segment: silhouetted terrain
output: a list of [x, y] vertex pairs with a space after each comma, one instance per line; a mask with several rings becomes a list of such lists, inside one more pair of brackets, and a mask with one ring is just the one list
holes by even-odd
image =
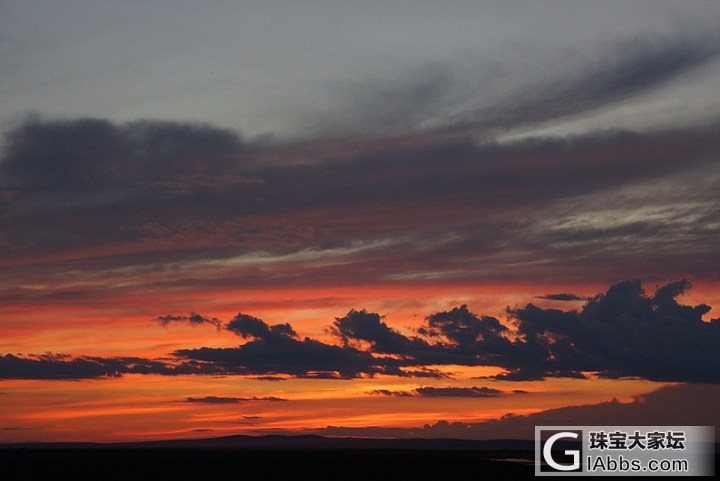
[[498, 440], [477, 440], [429, 438], [395, 439], [336, 437], [327, 437], [316, 435], [273, 435], [259, 436], [233, 435], [222, 437], [195, 439], [187, 439], [118, 443], [29, 443], [0, 445], [0, 449], [7, 448], [169, 448], [224, 448], [279, 449], [395, 449], [446, 450], [481, 450], [486, 451], [509, 450], [533, 450], [533, 440], [502, 439]]
[[389, 479], [397, 476], [406, 479], [443, 479], [453, 472], [455, 479], [476, 479], [499, 475], [516, 476], [533, 476], [533, 465], [503, 460], [531, 459], [532, 442], [511, 440], [489, 441], [475, 441], [444, 439], [336, 439], [317, 436], [232, 436], [221, 438], [114, 444], [71, 443], [0, 445], [0, 467], [3, 479], [57, 479], [60, 475], [93, 479], [128, 477], [134, 480], [139, 473], [155, 479], [210, 479], [214, 476], [230, 476], [237, 477], [281, 475], [287, 471], [294, 475], [302, 475], [316, 479]]
[[384, 450], [340, 449], [328, 450], [314, 449], [195, 449], [189, 448], [167, 449], [118, 448], [104, 449], [82, 448], [0, 450], [0, 463], [3, 473], [2, 479], [53, 479], [70, 476], [74, 479], [97, 479], [125, 477], [138, 480], [138, 474], [147, 475], [151, 479], [211, 479], [215, 476], [232, 476], [238, 478], [280, 476], [287, 471], [294, 476], [302, 475], [311, 479], [390, 479], [395, 476], [404, 479], [442, 479], [456, 472], [455, 479], [478, 479], [496, 475], [521, 476], [532, 476], [533, 466], [492, 460], [488, 453], [465, 451]]
[[[295, 477], [315, 479], [378, 479], [439, 480], [452, 477], [453, 481], [487, 479], [503, 476], [514, 478], [534, 477], [533, 441], [523, 440], [394, 439], [346, 438], [329, 438], [315, 435], [295, 436], [272, 435], [268, 436], [230, 436], [217, 438], [174, 440], [128, 443], [36, 443], [0, 445], [0, 480], [91, 479], [138, 479], [138, 475], [150, 479], [211, 479], [215, 476], [233, 476], [239, 479], [277, 477], [289, 474]], [[556, 446], [559, 450], [571, 447], [558, 442]]]

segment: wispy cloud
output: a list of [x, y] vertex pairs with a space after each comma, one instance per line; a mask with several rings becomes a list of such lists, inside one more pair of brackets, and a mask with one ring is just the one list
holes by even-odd
[[649, 92], [704, 65], [714, 62], [720, 52], [720, 37], [709, 29], [700, 28], [693, 32], [683, 31], [629, 35], [590, 45], [567, 46], [560, 52], [534, 49], [528, 46], [492, 55], [468, 55], [461, 61], [436, 61], [417, 66], [389, 78], [371, 78], [342, 83], [333, 91], [337, 93], [336, 106], [323, 113], [315, 114], [318, 131], [328, 135], [399, 132], [456, 126], [490, 129], [496, 128], [513, 129], [568, 116], [585, 114]]

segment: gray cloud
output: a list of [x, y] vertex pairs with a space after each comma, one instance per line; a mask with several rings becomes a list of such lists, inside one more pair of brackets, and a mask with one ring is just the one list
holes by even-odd
[[468, 56], [462, 61], [434, 61], [389, 78], [377, 78], [348, 82], [338, 87], [340, 94], [337, 107], [324, 114], [316, 114], [318, 131], [324, 134], [342, 134], [404, 132], [409, 130], [457, 126], [481, 128], [513, 128], [573, 115], [583, 114], [650, 91], [703, 65], [713, 62], [720, 51], [720, 38], [710, 29], [698, 29], [693, 32], [682, 31], [636, 34], [581, 46], [566, 46], [561, 52], [537, 50], [527, 46], [510, 54], [506, 51], [496, 57], [485, 55]]
[[336, 318], [330, 331], [341, 339], [347, 345], [351, 340], [360, 341], [366, 341], [371, 343], [373, 349], [379, 352], [400, 354], [408, 352], [412, 347], [413, 341], [387, 326], [387, 324], [381, 321], [381, 315], [374, 313], [369, 313], [365, 310], [359, 311], [351, 310], [347, 315], [341, 318]]
[[139, 195], [141, 190], [161, 182], [184, 179], [188, 177], [226, 173], [245, 148], [238, 136], [230, 131], [202, 125], [173, 122], [142, 121], [119, 125], [100, 119], [81, 119], [75, 120], [27, 123], [7, 135], [4, 159], [0, 166], [0, 173], [4, 186], [24, 192], [50, 192], [56, 194], [71, 192], [81, 194], [113, 189], [121, 186]]
[[[401, 335], [386, 328], [378, 329], [378, 318], [363, 316], [372, 329], [346, 329], [340, 332], [344, 341], [353, 336], [370, 343], [371, 351], [385, 354], [400, 353], [425, 364], [492, 365], [506, 368], [506, 372], [494, 377], [499, 380], [518, 381], [538, 380], [548, 377], [584, 377], [583, 372], [596, 372], [605, 378], [640, 377], [658, 381], [717, 382], [720, 369], [720, 359], [713, 347], [720, 339], [720, 320], [703, 321], [702, 316], [711, 310], [707, 305], [683, 306], [674, 299], [691, 286], [686, 279], [657, 288], [655, 296], [646, 296], [639, 280], [613, 284], [606, 293], [591, 298], [580, 310], [543, 309], [533, 305], [508, 310], [509, 317], [517, 323], [513, 330], [499, 323], [498, 319], [474, 315], [465, 306], [429, 316], [426, 325], [417, 331], [426, 339], [406, 338], [404, 343], [394, 338]], [[384, 349], [389, 332], [394, 340], [389, 351]]]
[[456, 387], [452, 386], [448, 387], [419, 387], [410, 391], [373, 390], [369, 394], [378, 394], [387, 396], [406, 397], [461, 397], [478, 398], [497, 397], [509, 394], [509, 393], [501, 390], [487, 387]]
[[262, 320], [246, 314], [240, 313], [227, 324], [226, 329], [244, 338], [254, 338], [263, 339], [279, 337], [297, 337], [297, 334], [288, 323], [269, 326]]
[[191, 326], [196, 326], [204, 324], [209, 324], [213, 326], [219, 331], [222, 327], [222, 323], [219, 319], [212, 317], [212, 318], [203, 316], [194, 312], [187, 315], [169, 315], [159, 316], [154, 319], [164, 327], [173, 322], [189, 322]]
[[524, 367], [520, 368], [515, 368], [503, 373], [501, 373], [491, 377], [492, 379], [504, 381], [539, 381], [550, 377], [565, 378], [586, 379], [586, 376], [577, 370], [561, 370], [545, 369], [534, 367]]
[[63, 356], [46, 354], [32, 358], [22, 358], [9, 354], [0, 357], [0, 377], [7, 379], [63, 379], [109, 377], [116, 377], [122, 374], [115, 369], [101, 362], [83, 358], [73, 359], [67, 359]]
[[203, 374], [209, 375], [226, 374], [224, 370], [210, 364], [193, 361], [174, 363], [134, 357], [125, 357], [107, 358], [87, 356], [80, 356], [76, 357], [65, 354], [46, 353], [41, 355], [17, 356], [8, 353], [0, 357], [0, 379], [39, 379], [43, 380], [60, 379], [83, 379], [116, 378], [126, 374], [149, 374], [172, 375]]
[[368, 393], [370, 394], [374, 394], [386, 396], [405, 397], [413, 397], [417, 395], [411, 391], [396, 391], [384, 389], [379, 389], [377, 390], [373, 390]]
[[426, 397], [473, 397], [477, 398], [496, 397], [503, 395], [503, 391], [497, 389], [485, 387], [477, 387], [473, 386], [468, 388], [460, 387], [421, 387], [414, 390], [419, 396]]
[[605, 293], [590, 300], [580, 312], [572, 311], [544, 310], [532, 305], [509, 311], [518, 322], [518, 333], [525, 338], [524, 349], [533, 351], [542, 349], [545, 353], [538, 366], [554, 369], [580, 371], [596, 371], [607, 377], [637, 376], [658, 381], [680, 380], [690, 382], [717, 382], [720, 359], [713, 351], [712, 345], [717, 342], [720, 332], [718, 320], [703, 322], [702, 318], [710, 309], [708, 305], [682, 306], [674, 299], [691, 285], [685, 279], [659, 288], [654, 296], [646, 296], [639, 280], [615, 284]]
[[570, 293], [557, 293], [555, 294], [547, 294], [542, 296], [538, 296], [538, 298], [549, 300], [562, 301], [576, 301], [583, 300], [583, 297]]
[[[692, 286], [688, 280], [681, 280], [657, 288], [654, 296], [646, 295], [639, 280], [614, 284], [607, 291], [592, 298], [579, 310], [563, 311], [539, 308], [530, 304], [523, 308], [509, 309], [508, 314], [516, 323], [512, 330], [504, 326], [495, 318], [475, 315], [464, 306], [428, 316], [425, 327], [418, 329], [419, 337], [406, 337], [402, 343], [397, 332], [379, 322], [378, 315], [361, 311], [351, 311], [345, 318], [336, 318], [335, 327], [343, 326], [343, 322], [351, 318], [356, 329], [343, 331], [343, 347], [329, 345], [307, 338], [300, 341], [288, 323], [273, 326], [249, 343], [234, 350], [207, 351], [205, 347], [200, 352], [229, 355], [232, 359], [228, 372], [238, 369], [232, 362], [257, 374], [278, 373], [306, 376], [344, 377], [380, 373], [402, 376], [443, 378], [448, 374], [424, 366], [430, 364], [486, 365], [503, 367], [508, 370], [495, 378], [507, 380], [530, 380], [548, 377], [584, 377], [583, 372], [596, 372], [605, 378], [638, 377], [659, 381], [716, 382], [720, 358], [713, 347], [720, 339], [720, 320], [703, 321], [702, 316], [711, 310], [708, 305], [686, 306], [674, 299]], [[348, 345], [349, 341], [360, 334], [353, 339], [369, 342], [369, 352]], [[202, 356], [194, 357], [192, 350], [180, 355], [196, 360], [213, 361]], [[375, 357], [375, 354], [401, 354], [401, 359]], [[273, 369], [273, 356], [284, 361]], [[367, 322], [372, 328], [366, 331], [361, 326]], [[388, 336], [394, 341], [389, 344], [385, 342]], [[672, 351], [673, 357], [662, 354]]]
[[[173, 3], [165, 0], [141, 7], [86, 5], [42, 6], [47, 19], [38, 15], [40, 5], [23, 3], [5, 8], [3, 18], [3, 40], [9, 48], [0, 63], [3, 75], [2, 123], [7, 123], [28, 110], [42, 109], [53, 117], [66, 118], [82, 113], [113, 118], [176, 118], [201, 119], [240, 127], [254, 135], [266, 132], [304, 136], [317, 122], [330, 130], [338, 130], [332, 119], [350, 135], [449, 123], [467, 111], [471, 115], [484, 107], [485, 118], [507, 119], [502, 103], [517, 102], [507, 108], [516, 122], [529, 87], [550, 92], [534, 96], [562, 101], [561, 92], [567, 93], [568, 109], [584, 108], [640, 91], [681, 73], [703, 59], [703, 45], [713, 46], [718, 10], [714, 2], [695, 2], [692, 8], [682, 8], [672, 1], [651, 0], [592, 6], [592, 16], [584, 9], [571, 9], [565, 1], [540, 5], [486, 4], [464, 1], [450, 8], [440, 4], [400, 1], [392, 5], [286, 5], [286, 15], [277, 15], [272, 6], [224, 4], [210, 11], [191, 5], [175, 10]], [[532, 120], [548, 102], [536, 101], [526, 115]], [[332, 93], [334, 88], [340, 89], [339, 101]], [[592, 88], [581, 89], [583, 80]], [[583, 70], [598, 74], [582, 76]]]
[[[511, 127], [526, 123], [542, 121], [562, 116], [582, 113], [653, 89], [672, 79], [716, 58], [720, 50], [720, 40], [716, 34], [697, 31], [688, 35], [632, 37], [613, 41], [590, 54], [570, 51], [570, 55], [557, 62], [557, 70], [551, 75], [536, 79], [522, 91], [515, 93], [493, 105], [465, 114], [467, 120], [478, 122], [482, 125], [495, 125]], [[574, 53], [578, 62], [567, 64], [568, 57], [572, 58]]]
[[184, 402], [193, 403], [223, 404], [233, 404], [252, 401], [287, 401], [287, 399], [280, 398], [271, 396], [261, 397], [254, 396], [249, 398], [237, 397], [204, 396], [206, 397], [189, 397], [184, 400]]
[[278, 374], [286, 374], [299, 377], [329, 379], [358, 377], [362, 374], [371, 375], [379, 373], [405, 375], [399, 368], [399, 363], [375, 358], [368, 352], [348, 346], [342, 347], [328, 344], [309, 338], [299, 339], [289, 324], [268, 325], [262, 320], [240, 313], [227, 325], [227, 329], [250, 341], [236, 348], [216, 348], [204, 347], [197, 349], [185, 349], [174, 352], [179, 358], [205, 362], [222, 367], [230, 372], [237, 371], [247, 374], [269, 375]]
[[462, 349], [481, 343], [493, 349], [497, 348], [501, 350], [507, 348], [507, 339], [502, 335], [509, 330], [495, 318], [486, 316], [479, 317], [469, 311], [465, 304], [457, 308], [453, 308], [451, 311], [433, 314], [427, 318], [427, 328], [422, 328], [421, 333], [430, 336], [444, 336], [452, 344]]

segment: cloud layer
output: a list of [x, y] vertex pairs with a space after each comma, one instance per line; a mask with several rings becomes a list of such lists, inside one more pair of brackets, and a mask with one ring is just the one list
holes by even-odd
[[[390, 82], [344, 89], [349, 100], [340, 102], [341, 121], [330, 112], [327, 125], [353, 124], [355, 133], [380, 128], [373, 137], [348, 137], [283, 144], [246, 141], [233, 130], [198, 123], [147, 120], [119, 123], [100, 118], [31, 119], [6, 131], [0, 165], [0, 300], [34, 304], [40, 300], [97, 298], [119, 284], [142, 291], [155, 288], [191, 289], [227, 287], [389, 283], [537, 281], [551, 277], [570, 284], [592, 276], [607, 282], [634, 277], [667, 279], [690, 273], [697, 280], [720, 281], [711, 261], [718, 246], [720, 136], [716, 122], [664, 123], [664, 127], [619, 129], [612, 124], [574, 134], [518, 134], [516, 129], [609, 107], [646, 94], [703, 68], [712, 70], [720, 51], [720, 39], [709, 30], [698, 28], [614, 39], [594, 50], [569, 50], [563, 55], [542, 53], [540, 66], [527, 76], [528, 64], [513, 57], [467, 69], [437, 63]], [[498, 79], [482, 82], [484, 72], [496, 72]], [[507, 79], [528, 79], [519, 85]]]
[[32, 122], [7, 133], [7, 146], [0, 161], [0, 281], [0, 300], [29, 305], [61, 299], [84, 300], [110, 295], [118, 284], [126, 291], [271, 287], [446, 282], [534, 282], [551, 276], [559, 282], [584, 282], [589, 274], [608, 281], [637, 276], [659, 279], [690, 272], [697, 281], [719, 281], [711, 260], [719, 242], [714, 221], [718, 214], [720, 139], [716, 128], [677, 129], [661, 132], [593, 132], [572, 137], [534, 138], [505, 142], [439, 134], [320, 146], [309, 155], [300, 148], [249, 148], [233, 132], [201, 125], [144, 122], [117, 125], [104, 120], [85, 120]]

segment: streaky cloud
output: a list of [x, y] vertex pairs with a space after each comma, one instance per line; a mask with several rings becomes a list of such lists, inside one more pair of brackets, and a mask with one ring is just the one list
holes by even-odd
[[631, 35], [596, 43], [590, 49], [567, 47], [561, 55], [556, 52], [536, 52], [532, 59], [529, 49], [519, 55], [509, 55], [499, 58], [470, 54], [464, 62], [429, 62], [388, 78], [376, 78], [346, 83], [338, 89], [341, 95], [338, 108], [314, 116], [318, 135], [340, 135], [416, 131], [444, 128], [512, 129], [554, 120], [573, 115], [583, 115], [651, 91], [702, 66], [715, 61], [720, 51], [720, 37], [710, 29], [699, 29], [693, 32], [683, 31], [661, 34]]

